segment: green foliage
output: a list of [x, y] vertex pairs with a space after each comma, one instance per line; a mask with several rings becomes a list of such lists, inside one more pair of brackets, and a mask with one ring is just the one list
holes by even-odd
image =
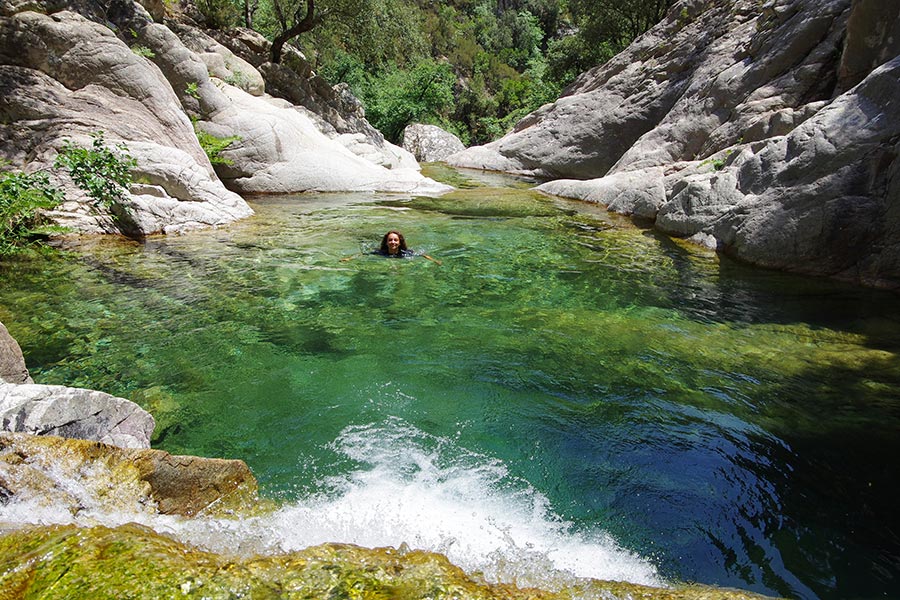
[[609, 60], [621, 49], [617, 46], [608, 42], [592, 43], [586, 40], [581, 36], [576, 34], [556, 40], [550, 42], [546, 55], [548, 81], [562, 88], [573, 82], [578, 75]]
[[199, 10], [206, 20], [206, 25], [211, 28], [218, 29], [226, 29], [241, 24], [242, 1], [237, 0], [197, 0], [196, 5]]
[[224, 81], [230, 85], [241, 88], [243, 88], [248, 82], [247, 76], [243, 72], [239, 71], [232, 71], [232, 73], [226, 77]]
[[77, 146], [70, 141], [66, 141], [56, 158], [55, 166], [66, 168], [76, 185], [83, 190], [101, 207], [108, 208], [124, 199], [124, 191], [131, 182], [131, 169], [136, 166], [136, 160], [132, 158], [124, 144], [117, 145], [114, 150], [106, 147], [102, 131], [91, 134], [93, 140], [91, 149]]
[[346, 73], [356, 80], [351, 85], [365, 103], [369, 121], [384, 134], [387, 139], [396, 142], [407, 125], [414, 122], [440, 123], [445, 119], [454, 102], [453, 89], [455, 77], [449, 65], [431, 60], [425, 60], [414, 66], [411, 70], [391, 69], [370, 77], [360, 70], [359, 66], [345, 63], [350, 70]]
[[729, 159], [734, 152], [733, 148], [725, 151], [724, 155], [713, 159], [708, 159], [701, 162], [701, 165], [711, 165], [715, 171], [719, 171], [723, 169], [727, 164]]
[[62, 231], [61, 228], [47, 225], [40, 211], [55, 208], [63, 199], [63, 193], [51, 185], [48, 176], [45, 172], [26, 173], [19, 171], [0, 172], [0, 256], [16, 254], [42, 248], [42, 238], [49, 233]]
[[[346, 82], [363, 103], [370, 121], [393, 141], [410, 119], [439, 125], [457, 133], [466, 143], [483, 143], [504, 134], [519, 118], [552, 100], [581, 73], [608, 60], [663, 16], [674, 0], [443, 0], [315, 0], [315, 24], [289, 41], [301, 50], [314, 70], [331, 83]], [[253, 4], [253, 27], [272, 40], [306, 15], [307, 0], [259, 0]], [[434, 70], [436, 64], [453, 74], [428, 87], [420, 98], [411, 85], [422, 82], [421, 73]]]
[[137, 45], [131, 47], [132, 52], [139, 56], [146, 58], [151, 59], [155, 57], [155, 53], [149, 48], [145, 46], [141, 45]]
[[232, 165], [233, 161], [221, 156], [221, 152], [228, 148], [231, 144], [242, 140], [241, 136], [231, 136], [223, 138], [215, 136], [206, 132], [199, 128], [196, 121], [193, 121], [194, 131], [202, 148], [213, 165]]
[[194, 98], [198, 100], [200, 99], [198, 88], [198, 84], [195, 82], [191, 82], [186, 85], [184, 92], [185, 94]]

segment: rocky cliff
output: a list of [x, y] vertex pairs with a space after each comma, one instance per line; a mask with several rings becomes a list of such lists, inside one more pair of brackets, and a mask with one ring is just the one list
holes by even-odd
[[756, 265], [825, 276], [896, 289], [900, 287], [900, 102], [900, 4], [865, 0], [684, 0], [675, 4], [665, 19], [610, 62], [582, 75], [557, 101], [526, 117], [503, 139], [453, 155], [447, 161], [458, 166], [532, 174], [554, 180], [539, 187], [548, 193], [600, 202], [615, 211], [636, 216], [668, 234], [689, 238]]
[[[179, 3], [149, 4], [155, 15], [131, 0], [102, 0], [84, 3], [4, 0], [0, 1], [0, 158], [25, 171], [48, 169], [66, 192], [67, 201], [54, 215], [58, 221], [81, 231], [147, 234], [223, 224], [253, 213], [237, 193], [287, 193], [307, 191], [381, 190], [402, 192], [437, 193], [448, 189], [422, 176], [413, 155], [388, 143], [366, 122], [359, 106], [341, 90], [334, 90], [312, 73], [300, 55], [290, 54], [283, 65], [266, 64], [267, 41], [249, 31], [219, 34], [231, 49], [179, 16]], [[135, 182], [114, 215], [89, 203], [87, 196], [52, 164], [66, 140], [89, 148], [91, 134], [102, 131], [109, 146], [123, 144], [138, 163], [132, 173]], [[195, 129], [218, 137], [233, 139], [214, 168], [198, 141]]]

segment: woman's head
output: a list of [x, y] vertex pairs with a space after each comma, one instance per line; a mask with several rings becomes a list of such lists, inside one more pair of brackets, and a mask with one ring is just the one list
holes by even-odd
[[391, 230], [384, 235], [381, 242], [380, 251], [384, 254], [392, 255], [400, 253], [407, 250], [406, 242], [402, 234], [395, 230]]

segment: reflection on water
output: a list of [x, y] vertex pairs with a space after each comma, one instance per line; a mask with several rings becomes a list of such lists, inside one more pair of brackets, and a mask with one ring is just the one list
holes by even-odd
[[[895, 296], [826, 282], [749, 269], [637, 227], [594, 206], [535, 196], [523, 181], [497, 190], [499, 175], [452, 173], [461, 190], [440, 198], [330, 194], [253, 200], [257, 216], [224, 229], [138, 241], [86, 240], [69, 257], [3, 265], [0, 317], [21, 344], [36, 381], [91, 387], [136, 400], [158, 417], [154, 445], [171, 452], [242, 458], [250, 464], [267, 494], [285, 503], [268, 543], [285, 547], [337, 538], [373, 545], [416, 543], [446, 552], [460, 565], [514, 579], [522, 574], [516, 548], [580, 575], [650, 581], [662, 576], [803, 598], [873, 597], [893, 593], [900, 572], [895, 470], [888, 460], [900, 447], [900, 315]], [[373, 247], [388, 228], [402, 229], [413, 249], [442, 259], [442, 266], [420, 258], [397, 261], [366, 255], [340, 260]], [[324, 506], [336, 515], [314, 534], [291, 523]], [[375, 525], [365, 507], [377, 506], [389, 520]]]

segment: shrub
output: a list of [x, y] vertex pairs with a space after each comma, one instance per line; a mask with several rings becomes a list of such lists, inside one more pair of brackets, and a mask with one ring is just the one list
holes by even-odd
[[238, 3], [231, 0], [199, 0], [196, 4], [196, 6], [204, 17], [206, 21], [206, 25], [213, 29], [226, 29], [239, 25], [241, 12], [239, 8]]
[[155, 53], [149, 48], [145, 46], [141, 45], [137, 45], [131, 47], [132, 52], [137, 55], [146, 58], [151, 59], [155, 57]]
[[186, 85], [185, 90], [185, 94], [194, 98], [198, 100], [200, 99], [198, 84], [195, 82], [191, 82]]
[[46, 172], [25, 173], [18, 171], [8, 171], [0, 174], [0, 256], [15, 254], [42, 247], [42, 238], [50, 233], [64, 231], [62, 227], [48, 225], [40, 210], [53, 209], [63, 200], [63, 192], [50, 185]]
[[234, 162], [221, 156], [221, 152], [228, 148], [231, 144], [242, 140], [241, 136], [232, 136], [221, 138], [208, 133], [198, 127], [196, 121], [193, 122], [195, 133], [202, 148], [213, 165], [230, 165]]
[[126, 146], [122, 144], [115, 146], [118, 153], [104, 144], [103, 132], [99, 131], [92, 134], [93, 142], [90, 149], [77, 146], [67, 140], [56, 158], [55, 166], [67, 168], [74, 182], [92, 198], [98, 206], [108, 209], [114, 204], [123, 200], [125, 190], [132, 180], [131, 169], [136, 166], [136, 160], [131, 157]]

